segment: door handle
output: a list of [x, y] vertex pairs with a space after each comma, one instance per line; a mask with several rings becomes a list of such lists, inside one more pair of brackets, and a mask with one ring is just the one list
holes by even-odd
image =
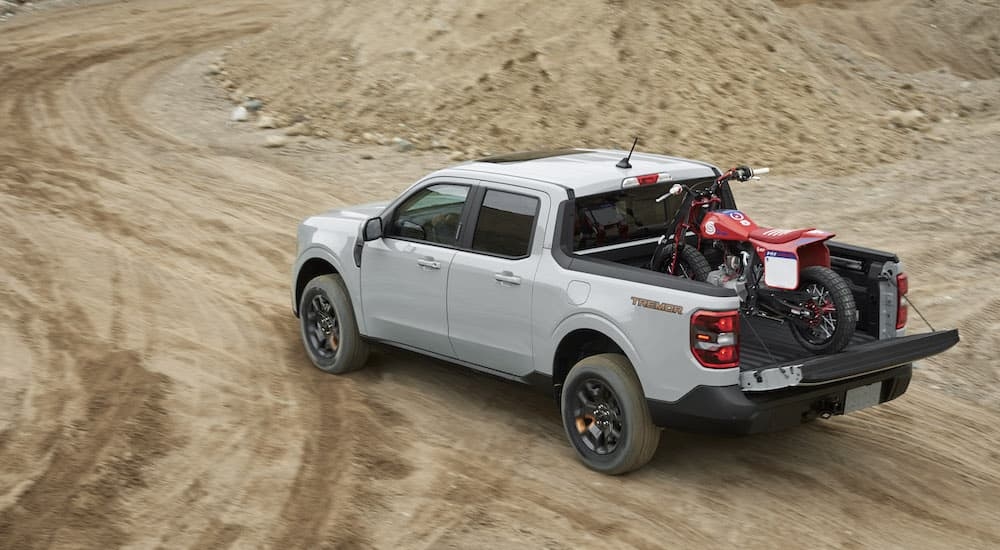
[[494, 274], [495, 279], [500, 282], [509, 284], [514, 285], [521, 285], [521, 277], [514, 275], [509, 271], [505, 271], [503, 272]]
[[422, 268], [438, 270], [441, 266], [439, 261], [435, 261], [431, 258], [423, 258], [416, 261]]

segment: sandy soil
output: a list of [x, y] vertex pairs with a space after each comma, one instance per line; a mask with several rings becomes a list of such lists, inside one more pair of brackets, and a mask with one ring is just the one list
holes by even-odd
[[[399, 351], [379, 350], [368, 369], [346, 377], [325, 376], [308, 364], [289, 308], [288, 283], [296, 221], [322, 208], [392, 196], [424, 172], [447, 162], [447, 152], [396, 153], [389, 148], [302, 137], [281, 149], [262, 148], [267, 132], [228, 122], [228, 94], [203, 73], [232, 46], [309, 12], [294, 2], [150, 0], [20, 14], [0, 26], [0, 443], [0, 548], [62, 548], [579, 547], [610, 540], [622, 547], [808, 547], [993, 548], [1000, 546], [1000, 336], [1000, 300], [991, 281], [1000, 266], [1000, 206], [995, 188], [1000, 127], [995, 107], [983, 107], [997, 92], [996, 77], [970, 65], [965, 76], [908, 66], [915, 93], [966, 101], [976, 109], [919, 133], [898, 131], [907, 140], [903, 160], [818, 179], [792, 163], [775, 166], [775, 177], [737, 190], [743, 207], [763, 223], [817, 225], [839, 232], [844, 241], [898, 251], [908, 264], [913, 298], [934, 324], [962, 328], [963, 344], [919, 366], [909, 393], [890, 405], [777, 434], [731, 440], [667, 432], [655, 459], [643, 470], [621, 478], [604, 477], [580, 467], [566, 443], [552, 402], [529, 389]], [[757, 158], [708, 156], [722, 165]]]
[[[401, 135], [425, 149], [437, 146], [478, 154], [500, 150], [548, 147], [557, 144], [626, 147], [637, 134], [645, 147], [686, 156], [754, 158], [766, 165], [780, 163], [811, 172], [838, 173], [906, 158], [927, 136], [885, 123], [887, 111], [918, 109], [934, 122], [982, 110], [982, 104], [963, 102], [954, 93], [963, 79], [1000, 77], [1000, 35], [994, 22], [1000, 19], [1000, 5], [994, 2], [937, 2], [930, 0], [888, 0], [828, 3], [774, 2], [770, 0], [694, 1], [677, 5], [656, 0], [585, 0], [557, 5], [526, 0], [453, 0], [394, 3], [374, 11], [366, 4], [328, 0], [304, 5], [263, 33], [235, 43], [226, 57], [229, 71], [219, 79], [260, 97], [288, 118], [307, 118], [316, 131], [349, 140], [376, 141]], [[942, 69], [951, 86], [930, 86], [911, 77], [914, 71]]]

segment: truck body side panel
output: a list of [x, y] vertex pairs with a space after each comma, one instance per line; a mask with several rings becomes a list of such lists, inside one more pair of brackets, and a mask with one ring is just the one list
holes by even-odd
[[556, 351], [560, 341], [575, 330], [588, 329], [597, 331], [612, 339], [621, 347], [632, 363], [648, 397], [673, 402], [699, 385], [724, 386], [738, 383], [739, 368], [711, 369], [703, 367], [695, 360], [690, 350], [690, 320], [692, 312], [701, 309], [724, 311], [738, 309], [739, 301], [736, 296], [714, 297], [566, 269], [559, 265], [551, 255], [545, 255], [542, 260], [536, 280], [532, 314], [534, 321], [534, 348], [536, 352], [536, 371], [551, 375]]

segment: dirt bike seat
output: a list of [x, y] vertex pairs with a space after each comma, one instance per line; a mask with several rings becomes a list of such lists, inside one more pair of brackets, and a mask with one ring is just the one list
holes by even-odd
[[774, 244], [782, 244], [799, 238], [805, 233], [815, 228], [795, 229], [780, 229], [760, 227], [752, 231], [749, 235], [751, 239]]

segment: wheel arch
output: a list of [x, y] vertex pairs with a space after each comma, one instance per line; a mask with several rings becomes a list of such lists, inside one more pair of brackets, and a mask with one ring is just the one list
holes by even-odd
[[297, 264], [295, 275], [293, 301], [293, 311], [297, 317], [299, 313], [299, 305], [303, 291], [310, 280], [321, 275], [335, 274], [339, 275], [341, 272], [332, 254], [320, 247], [314, 247], [305, 251]]
[[552, 340], [559, 342], [553, 350], [551, 360], [552, 383], [555, 397], [559, 399], [563, 382], [572, 367], [583, 358], [604, 353], [615, 353], [624, 355], [632, 365], [633, 371], [637, 362], [638, 354], [622, 331], [610, 321], [592, 313], [582, 313], [562, 321]]

